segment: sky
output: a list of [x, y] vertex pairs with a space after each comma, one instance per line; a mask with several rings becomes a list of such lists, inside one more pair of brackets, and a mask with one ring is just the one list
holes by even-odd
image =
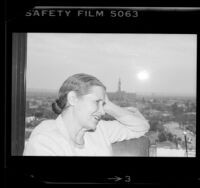
[[31, 89], [54, 90], [58, 91], [64, 81], [70, 76], [77, 73], [87, 73], [95, 76], [103, 82], [107, 88], [107, 92], [115, 92], [118, 88], [118, 80], [121, 79], [121, 88], [124, 92], [164, 94], [187, 96], [196, 96], [196, 90], [197, 40], [197, 35], [193, 34], [121, 34], [69, 33], [28, 33], [27, 54], [26, 86]]

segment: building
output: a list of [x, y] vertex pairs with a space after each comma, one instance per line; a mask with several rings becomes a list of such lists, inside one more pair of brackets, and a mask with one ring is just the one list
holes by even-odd
[[121, 79], [119, 77], [118, 86], [118, 91], [116, 92], [120, 93], [121, 91]]

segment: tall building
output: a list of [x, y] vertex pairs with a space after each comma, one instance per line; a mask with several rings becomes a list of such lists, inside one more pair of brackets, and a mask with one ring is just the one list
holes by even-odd
[[118, 92], [121, 92], [121, 81], [119, 77], [118, 86]]
[[127, 92], [122, 90], [122, 83], [120, 77], [119, 79], [116, 85], [117, 85], [117, 87], [116, 92], [110, 93], [109, 92], [109, 97], [111, 100], [112, 101], [116, 104], [123, 107], [134, 106], [135, 106], [136, 102], [136, 94], [134, 93], [127, 93]]

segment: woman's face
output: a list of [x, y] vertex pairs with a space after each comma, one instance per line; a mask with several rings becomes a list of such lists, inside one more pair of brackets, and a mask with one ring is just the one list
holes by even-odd
[[74, 111], [75, 117], [76, 117], [78, 122], [81, 126], [82, 127], [88, 130], [95, 130], [98, 123], [101, 118], [101, 116], [105, 114], [104, 109], [105, 102], [105, 98], [106, 92], [104, 88], [99, 86], [93, 86], [90, 90], [89, 94], [87, 94], [78, 98], [76, 105], [74, 107]]

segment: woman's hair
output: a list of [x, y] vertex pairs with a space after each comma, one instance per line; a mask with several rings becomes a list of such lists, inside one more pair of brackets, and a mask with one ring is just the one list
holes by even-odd
[[58, 114], [62, 113], [63, 109], [65, 109], [67, 106], [68, 100], [67, 102], [68, 94], [70, 91], [74, 91], [77, 95], [78, 96], [82, 96], [88, 94], [92, 86], [100, 86], [104, 88], [106, 91], [106, 87], [95, 77], [87, 74], [81, 73], [79, 74], [77, 74], [73, 75], [66, 79], [59, 90], [58, 97], [52, 104], [52, 110], [57, 114]]

